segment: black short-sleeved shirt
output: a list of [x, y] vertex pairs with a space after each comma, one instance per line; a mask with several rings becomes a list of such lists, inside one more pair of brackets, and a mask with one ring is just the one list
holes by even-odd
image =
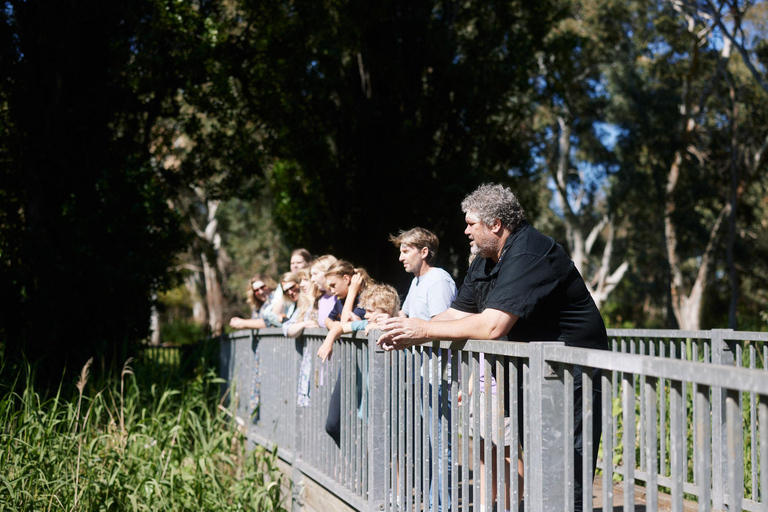
[[479, 313], [489, 307], [516, 315], [520, 317], [505, 338], [514, 341], [562, 341], [568, 346], [603, 349], [608, 349], [606, 330], [601, 316], [578, 271], [562, 247], [551, 238], [539, 232], [525, 221], [506, 241], [498, 264], [487, 258], [476, 258], [472, 264], [454, 302], [451, 307], [462, 312]]
[[[333, 321], [339, 321], [342, 313], [345, 300], [340, 299], [336, 301], [333, 308], [329, 314], [328, 318]], [[366, 313], [365, 309], [358, 307], [359, 299], [359, 294], [355, 299], [355, 301], [352, 312], [360, 318], [363, 319]]]

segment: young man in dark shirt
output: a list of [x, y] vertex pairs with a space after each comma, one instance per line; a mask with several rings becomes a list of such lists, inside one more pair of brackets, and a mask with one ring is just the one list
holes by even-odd
[[[476, 255], [456, 298], [448, 310], [429, 321], [407, 318], [393, 318], [381, 323], [384, 332], [378, 343], [387, 349], [400, 349], [432, 340], [495, 339], [521, 341], [562, 341], [568, 346], [608, 350], [606, 331], [601, 316], [578, 271], [561, 246], [532, 227], [525, 219], [525, 212], [511, 190], [500, 185], [482, 185], [462, 202], [472, 254]], [[582, 511], [581, 472], [582, 439], [581, 432], [581, 374], [575, 371], [574, 384], [575, 510]], [[600, 421], [595, 421], [593, 435], [595, 461], [600, 434]], [[600, 379], [596, 378], [593, 405], [600, 406]]]

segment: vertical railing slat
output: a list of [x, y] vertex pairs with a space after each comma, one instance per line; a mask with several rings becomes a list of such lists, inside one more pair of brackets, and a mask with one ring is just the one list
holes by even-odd
[[645, 378], [646, 396], [646, 402], [645, 406], [646, 414], [646, 420], [642, 427], [646, 432], [646, 469], [647, 473], [646, 482], [646, 498], [647, 510], [658, 510], [658, 482], [657, 421], [657, 410], [658, 394], [661, 393], [661, 398], [663, 401], [663, 392], [659, 388], [657, 379], [652, 377]]
[[[693, 393], [691, 383], [682, 382], [682, 408], [680, 412], [683, 437], [682, 461], [683, 475], [683, 483], [688, 482], [688, 450], [689, 446], [688, 442], [689, 436], [688, 413], [688, 402], [689, 392]], [[680, 359], [684, 361], [688, 361], [688, 347], [690, 343], [690, 338], [680, 340]]]
[[601, 421], [601, 418], [594, 418], [593, 389], [594, 389], [593, 376], [593, 369], [588, 367], [582, 367], [582, 444], [583, 448], [582, 467], [582, 490], [584, 498], [583, 508], [584, 512], [592, 512], [593, 508], [593, 452], [594, 448], [593, 443], [593, 430], [595, 421]]
[[349, 418], [353, 389], [351, 382], [353, 375], [352, 360], [351, 356], [350, 343], [343, 337], [341, 345], [343, 352], [344, 360], [341, 372], [342, 381], [341, 396], [341, 434], [342, 456], [342, 484], [348, 488], [351, 487], [352, 474], [351, 461], [352, 457], [350, 452], [352, 438]]
[[458, 494], [459, 490], [458, 477], [458, 469], [459, 469], [457, 449], [459, 445], [459, 425], [460, 411], [458, 407], [459, 379], [459, 373], [460, 363], [458, 351], [453, 350], [451, 356], [451, 392], [450, 396], [451, 410], [451, 463], [452, 467], [451, 478], [451, 512], [458, 512], [459, 500]]
[[473, 351], [472, 356], [472, 389], [473, 399], [471, 400], [472, 406], [473, 436], [472, 434], [472, 462], [473, 488], [472, 499], [473, 507], [479, 508], [481, 500], [480, 473], [480, 395], [479, 373], [480, 365], [479, 353]]
[[612, 376], [613, 372], [607, 371], [603, 371], [601, 376], [602, 382], [602, 421], [603, 443], [602, 461], [603, 471], [603, 496], [602, 500], [604, 509], [613, 507], [613, 449], [614, 443], [612, 410], [613, 388]]
[[[750, 450], [751, 480], [752, 484], [751, 495], [751, 499], [755, 501], [759, 501], [758, 488], [758, 470], [759, 466], [757, 456], [758, 445], [757, 440], [757, 394], [751, 391], [749, 394], [750, 430], [750, 437], [751, 443]], [[749, 343], [749, 369], [756, 369], [756, 352], [754, 343]]]
[[389, 352], [387, 355], [387, 381], [389, 384], [388, 394], [389, 399], [387, 403], [389, 420], [387, 440], [389, 444], [387, 452], [387, 459], [389, 463], [389, 478], [387, 484], [387, 498], [385, 504], [388, 510], [391, 504], [393, 510], [397, 505], [397, 361], [398, 359], [397, 352]]
[[414, 360], [412, 350], [403, 350], [404, 357], [406, 358], [406, 408], [406, 419], [405, 423], [406, 435], [406, 466], [405, 470], [406, 488], [406, 509], [411, 511], [413, 496], [411, 490], [413, 488], [414, 470], [413, 466], [414, 454], [414, 442], [412, 433], [414, 422], [414, 409], [413, 405], [415, 384], [414, 375]]
[[759, 460], [760, 472], [760, 477], [759, 496], [761, 503], [760, 508], [761, 512], [768, 512], [768, 499], [766, 495], [768, 492], [768, 396], [762, 394], [759, 398], [759, 442], [760, 456]]
[[366, 348], [366, 364], [368, 379], [364, 383], [368, 390], [368, 399], [367, 416], [367, 450], [363, 456], [367, 459], [366, 496], [368, 503], [368, 512], [379, 512], [387, 509], [389, 503], [387, 482], [389, 473], [388, 432], [388, 412], [386, 404], [388, 393], [387, 368], [389, 364], [389, 358], [387, 354], [377, 350], [376, 342], [378, 333], [371, 332], [368, 338]]
[[[565, 431], [564, 441], [563, 476], [565, 485], [564, 488], [564, 496], [565, 510], [569, 512], [574, 510], [574, 498], [575, 494], [574, 483], [574, 467], [575, 463], [574, 454], [574, 437], [568, 433], [575, 432], [574, 421], [574, 368], [571, 364], [562, 366], [564, 384], [563, 389], [564, 394], [563, 399], [564, 433]], [[591, 438], [591, 433], [583, 429], [583, 422], [582, 425], [582, 448], [587, 437]]]
[[[696, 447], [698, 446], [698, 429], [696, 425], [696, 419], [698, 416], [699, 401], [696, 399], [697, 387], [693, 385], [691, 386], [692, 402], [692, 412], [693, 422], [691, 430], [692, 440], [692, 454], [694, 471], [692, 480], [695, 485], [698, 485], [697, 475], [695, 469], [698, 459], [700, 455], [697, 451]], [[698, 339], [694, 341], [692, 348], [692, 361], [697, 362], [699, 361], [699, 341]]]
[[510, 500], [511, 510], [517, 511], [519, 508], [520, 495], [521, 491], [518, 478], [519, 473], [518, 460], [521, 455], [519, 448], [521, 440], [521, 433], [518, 428], [519, 423], [518, 412], [518, 401], [523, 399], [518, 393], [518, 383], [522, 378], [520, 366], [520, 359], [514, 358], [508, 362], [508, 389], [510, 408], [510, 425], [511, 431], [510, 456], [510, 482], [508, 483], [510, 487]]
[[[440, 464], [441, 470], [439, 491], [440, 497], [439, 510], [448, 510], [448, 505], [449, 477], [451, 473], [449, 468], [448, 453], [449, 434], [448, 429], [448, 422], [449, 420], [447, 374], [449, 363], [449, 355], [448, 350], [440, 349], [439, 379], [436, 383], [439, 395], [440, 441]], [[438, 409], [435, 409], [435, 414], [438, 414]]]
[[710, 396], [709, 386], [697, 385], [695, 391], [696, 414], [694, 419], [696, 436], [694, 452], [695, 470], [695, 480], [698, 486], [699, 498], [699, 512], [706, 512], [710, 511], [711, 459]]
[[460, 354], [461, 358], [461, 391], [462, 395], [461, 418], [461, 491], [462, 508], [469, 509], [470, 499], [469, 476], [470, 465], [469, 450], [470, 441], [469, 430], [469, 418], [470, 400], [469, 391], [470, 373], [469, 352], [461, 350]]
[[430, 494], [433, 507], [437, 507], [439, 502], [439, 480], [440, 456], [439, 448], [440, 444], [439, 439], [439, 426], [440, 422], [439, 413], [439, 359], [440, 349], [435, 345], [431, 351], [430, 366], [430, 376], [429, 381], [431, 412], [430, 417], [430, 459], [431, 464], [430, 487]]
[[423, 370], [421, 384], [421, 388], [423, 408], [422, 431], [423, 447], [424, 453], [423, 460], [422, 473], [423, 505], [425, 509], [428, 509], [431, 493], [430, 487], [431, 461], [430, 454], [432, 438], [431, 435], [431, 425], [429, 411], [431, 400], [429, 389], [432, 348], [424, 348], [424, 355]]
[[405, 506], [406, 480], [405, 461], [405, 386], [406, 379], [405, 375], [406, 369], [404, 350], [398, 351], [398, 372], [399, 376], [398, 385], [398, 392], [397, 396], [398, 404], [397, 428], [398, 436], [398, 498], [397, 502], [399, 510], [403, 510]]
[[634, 482], [635, 460], [635, 397], [634, 374], [623, 373], [622, 386], [622, 422], [623, 428], [622, 447], [623, 445], [622, 454], [624, 470], [623, 474], [624, 478], [624, 511], [634, 510]]
[[422, 395], [424, 368], [423, 348], [418, 346], [413, 348], [414, 366], [414, 398], [415, 402], [414, 425], [415, 449], [414, 466], [414, 503], [417, 509], [421, 507], [422, 499], [422, 476], [423, 456], [424, 448], [422, 444], [422, 434], [423, 428], [422, 423], [425, 413], [424, 413], [426, 405], [423, 400]]
[[671, 489], [671, 508], [672, 512], [683, 512], [683, 484], [684, 480], [683, 453], [686, 443], [683, 437], [683, 425], [681, 419], [681, 410], [683, 407], [683, 387], [681, 381], [673, 380], [670, 385], [670, 467]]
[[490, 510], [493, 506], [492, 493], [492, 481], [493, 463], [492, 450], [493, 446], [492, 439], [492, 375], [491, 366], [493, 357], [485, 353], [481, 362], [484, 373], [484, 389], [482, 394], [477, 396], [483, 400], [482, 406], [484, 409], [483, 417], [481, 418], [482, 432], [478, 431], [478, 435], [484, 440], [483, 449], [484, 464], [483, 473], [483, 477], [485, 484], [483, 499], [486, 508]]
[[726, 399], [727, 448], [728, 458], [727, 464], [728, 484], [728, 500], [729, 510], [741, 510], [742, 506], [744, 478], [743, 441], [742, 412], [740, 405], [741, 392], [728, 389]]
[[[646, 423], [645, 419], [646, 409], [645, 405], [646, 401], [646, 389], [645, 384], [646, 376], [642, 374], [639, 376], [640, 406], [640, 412], [639, 425], [644, 426]], [[645, 445], [646, 443], [646, 429], [641, 427], [639, 430], [639, 446], [640, 460], [639, 467], [641, 471], [647, 471], [647, 465]], [[641, 338], [639, 344], [639, 354], [646, 355], [646, 343], [645, 338]]]
[[505, 450], [505, 436], [504, 413], [505, 389], [507, 381], [505, 363], [503, 356], [496, 357], [496, 370], [497, 394], [495, 400], [495, 407], [498, 412], [495, 416], [495, 422], [493, 426], [496, 434], [497, 443], [495, 447], [497, 460], [496, 469], [496, 473], [497, 477], [496, 482], [498, 510], [510, 508], [506, 504], [505, 497], [507, 493], [507, 484], [505, 476], [506, 465]]

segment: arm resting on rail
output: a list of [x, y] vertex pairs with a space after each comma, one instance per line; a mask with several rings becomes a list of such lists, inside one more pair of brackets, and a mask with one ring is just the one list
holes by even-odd
[[517, 315], [494, 309], [489, 308], [478, 314], [465, 313], [451, 308], [445, 312], [438, 315], [430, 321], [426, 321], [413, 318], [391, 318], [381, 322], [381, 328], [385, 331], [377, 343], [386, 350], [401, 349], [434, 340], [495, 339], [507, 334], [518, 319]]

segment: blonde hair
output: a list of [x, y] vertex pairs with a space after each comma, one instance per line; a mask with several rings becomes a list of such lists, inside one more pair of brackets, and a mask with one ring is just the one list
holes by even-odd
[[332, 265], [338, 261], [337, 258], [329, 254], [321, 256], [312, 261], [310, 268], [316, 268], [321, 271], [325, 273]]
[[276, 284], [274, 280], [266, 275], [261, 273], [256, 273], [249, 281], [248, 288], [246, 292], [246, 300], [253, 310], [259, 310], [264, 303], [265, 302], [259, 300], [255, 295], [253, 288], [253, 284], [258, 281], [262, 281], [265, 285], [272, 290], [275, 290]]
[[309, 280], [310, 276], [310, 272], [309, 267], [305, 267], [294, 273], [297, 277], [298, 277], [299, 281], [304, 280]]
[[350, 262], [343, 260], [339, 260], [331, 265], [325, 273], [326, 277], [331, 276], [352, 276], [356, 274], [360, 274], [362, 278], [360, 292], [366, 289], [369, 285], [373, 284], [373, 281], [367, 272], [364, 268], [355, 268]]
[[[316, 319], [317, 311], [317, 300], [322, 296], [321, 292], [319, 296], [317, 294], [319, 290], [314, 283], [310, 282], [309, 288], [307, 292], [301, 292], [297, 300], [296, 308], [298, 321], [304, 321], [308, 315], [311, 319], [313, 313]], [[310, 274], [309, 268], [306, 267], [295, 273], [302, 280], [309, 280]]]
[[287, 282], [293, 282], [297, 284], [299, 284], [300, 280], [296, 273], [291, 272], [287, 272], [282, 275], [280, 279], [280, 283]]
[[373, 284], [360, 294], [360, 305], [366, 309], [373, 309], [380, 308], [387, 312], [390, 316], [397, 316], [400, 308], [400, 298], [395, 288], [390, 285], [382, 284]]

